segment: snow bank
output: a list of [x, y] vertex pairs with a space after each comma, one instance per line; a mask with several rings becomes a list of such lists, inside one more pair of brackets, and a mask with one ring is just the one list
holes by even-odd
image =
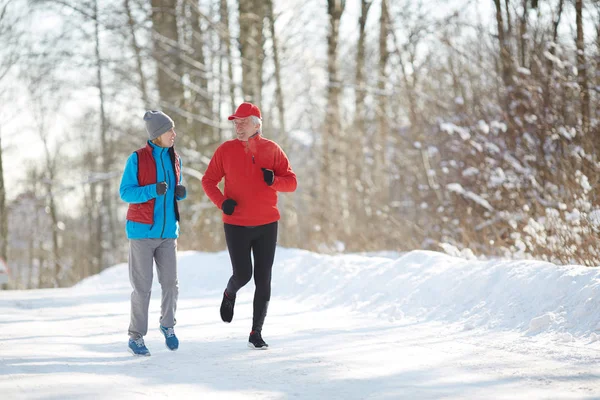
[[[550, 332], [586, 337], [599, 328], [600, 292], [600, 270], [581, 266], [559, 266], [539, 261], [488, 261], [466, 260], [431, 251], [413, 251], [392, 259], [375, 255], [324, 255], [301, 250], [278, 248], [273, 274], [273, 296], [318, 304], [320, 308], [341, 306], [391, 321], [407, 318], [415, 318], [422, 321], [431, 320], [463, 324], [465, 330], [477, 328], [516, 330], [529, 335]], [[179, 259], [180, 298], [191, 297], [201, 291], [220, 296], [231, 271], [227, 253], [180, 252]], [[76, 290], [90, 290], [96, 288], [106, 291], [130, 290], [126, 265], [122, 263], [76, 285]], [[241, 290], [250, 292], [255, 289], [251, 283]]]

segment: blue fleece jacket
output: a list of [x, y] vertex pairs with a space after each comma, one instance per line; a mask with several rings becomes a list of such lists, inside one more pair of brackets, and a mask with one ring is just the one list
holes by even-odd
[[[126, 220], [126, 231], [128, 239], [169, 238], [179, 238], [179, 225], [175, 215], [175, 188], [177, 184], [182, 184], [182, 175], [180, 182], [176, 182], [175, 174], [167, 148], [159, 147], [149, 141], [156, 164], [157, 182], [166, 182], [168, 188], [164, 195], [158, 196], [156, 190], [156, 184], [140, 186], [138, 180], [138, 157], [135, 152], [131, 154], [126, 163], [120, 186], [120, 196], [123, 201], [134, 204], [143, 203], [155, 197], [154, 216], [154, 221], [153, 225]], [[177, 197], [177, 200], [183, 200], [185, 197]], [[180, 167], [182, 167], [180, 157]]]

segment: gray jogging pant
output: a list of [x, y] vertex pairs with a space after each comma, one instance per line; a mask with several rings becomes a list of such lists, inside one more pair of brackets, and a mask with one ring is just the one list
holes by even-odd
[[128, 332], [131, 339], [146, 335], [148, 330], [148, 313], [153, 277], [153, 261], [156, 262], [157, 273], [162, 292], [160, 324], [165, 327], [172, 327], [176, 324], [175, 316], [178, 294], [177, 263], [176, 253], [177, 239], [138, 239], [130, 240], [129, 259], [129, 270], [130, 280], [133, 290], [131, 297], [131, 318]]

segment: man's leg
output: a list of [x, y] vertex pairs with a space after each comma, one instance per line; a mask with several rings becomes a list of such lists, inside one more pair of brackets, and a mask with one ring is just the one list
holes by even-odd
[[268, 224], [255, 228], [260, 230], [256, 239], [252, 242], [252, 246], [254, 258], [254, 279], [256, 288], [255, 291], [253, 305], [254, 310], [252, 331], [261, 332], [266, 315], [271, 295], [271, 283], [272, 269], [275, 253], [277, 240], [278, 222]]
[[233, 274], [229, 280], [225, 290], [220, 308], [220, 315], [222, 320], [227, 323], [231, 322], [233, 318], [236, 295], [239, 289], [245, 285], [250, 281], [252, 274], [252, 266], [250, 248], [250, 240], [251, 228], [227, 224], [224, 224], [225, 235], [232, 265]]
[[239, 290], [249, 282], [252, 276], [251, 243], [251, 236], [253, 228], [246, 227], [227, 224], [224, 224], [225, 236], [232, 266], [233, 273], [227, 284], [226, 293], [233, 298]]

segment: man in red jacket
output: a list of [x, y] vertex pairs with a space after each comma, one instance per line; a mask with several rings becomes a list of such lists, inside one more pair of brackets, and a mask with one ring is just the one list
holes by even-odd
[[[224, 292], [220, 312], [222, 320], [227, 323], [232, 321], [235, 301], [238, 290], [248, 283], [252, 277], [253, 268], [251, 254], [254, 256], [254, 279], [256, 288], [253, 303], [253, 321], [248, 346], [254, 349], [267, 349], [268, 345], [263, 341], [261, 333], [271, 294], [271, 275], [276, 246], [278, 222], [280, 215], [277, 206], [277, 192], [292, 192], [296, 190], [297, 182], [296, 177], [284, 152], [275, 142], [261, 137], [262, 122], [260, 110], [256, 105], [243, 102], [229, 118], [234, 124], [237, 138], [225, 142], [217, 148], [202, 179], [203, 189], [212, 202], [223, 211], [224, 231], [232, 265], [233, 273]], [[224, 194], [217, 186], [224, 176]]]

